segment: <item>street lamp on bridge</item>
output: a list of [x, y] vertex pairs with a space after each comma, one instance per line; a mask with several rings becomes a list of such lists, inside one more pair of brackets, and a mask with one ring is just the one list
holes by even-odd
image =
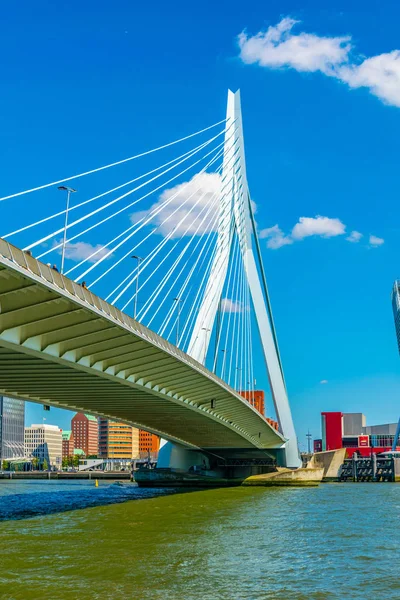
[[140, 265], [143, 259], [140, 257], [136, 255], [132, 255], [131, 258], [137, 260], [136, 273], [136, 282], [135, 287], [134, 302], [133, 313], [133, 317], [136, 321], [137, 314], [138, 292], [139, 279], [140, 269]]
[[62, 247], [61, 264], [60, 272], [63, 274], [64, 270], [65, 253], [68, 222], [68, 215], [69, 211], [70, 197], [71, 193], [75, 193], [77, 190], [67, 186], [59, 186], [57, 190], [65, 191], [67, 192], [66, 197], [66, 206], [64, 226], [64, 231]]
[[179, 341], [180, 318], [181, 310], [181, 299], [177, 297], [173, 299], [175, 300], [173, 301], [177, 303], [177, 310], [178, 310], [176, 326], [176, 347], [178, 347]]

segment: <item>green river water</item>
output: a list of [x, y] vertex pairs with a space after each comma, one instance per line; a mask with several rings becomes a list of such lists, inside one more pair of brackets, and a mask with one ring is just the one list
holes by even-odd
[[102, 483], [96, 489], [93, 482], [62, 483], [54, 482], [29, 483], [0, 481], [0, 600], [61, 599], [70, 600], [175, 599], [200, 600], [382, 599], [400, 599], [400, 484], [328, 484], [315, 488], [233, 488], [177, 493], [141, 490], [132, 485], [118, 486]]

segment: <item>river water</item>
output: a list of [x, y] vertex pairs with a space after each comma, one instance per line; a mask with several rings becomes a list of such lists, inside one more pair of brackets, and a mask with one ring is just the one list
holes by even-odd
[[0, 600], [48, 599], [53, 600], [118, 600], [143, 599], [160, 600], [264, 600], [400, 599], [400, 484], [328, 484], [315, 488], [234, 488], [176, 493], [172, 490], [142, 490], [129, 483], [119, 486], [102, 481], [96, 489], [93, 482], [0, 482]]

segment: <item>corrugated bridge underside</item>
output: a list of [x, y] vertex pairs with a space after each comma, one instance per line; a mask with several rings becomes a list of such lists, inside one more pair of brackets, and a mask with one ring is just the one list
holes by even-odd
[[0, 393], [124, 421], [190, 447], [209, 448], [277, 448], [285, 441], [266, 421], [262, 416], [232, 389], [201, 365], [159, 336], [71, 280], [51, 270], [47, 266], [0, 239]]

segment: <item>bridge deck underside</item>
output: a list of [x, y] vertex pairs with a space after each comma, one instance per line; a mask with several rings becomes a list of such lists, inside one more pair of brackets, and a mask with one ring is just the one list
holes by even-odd
[[201, 365], [154, 333], [81, 287], [0, 239], [0, 393], [7, 394], [73, 410], [84, 411], [129, 423], [191, 447], [208, 448], [272, 448], [282, 446], [283, 439], [266, 420], [235, 392]]

